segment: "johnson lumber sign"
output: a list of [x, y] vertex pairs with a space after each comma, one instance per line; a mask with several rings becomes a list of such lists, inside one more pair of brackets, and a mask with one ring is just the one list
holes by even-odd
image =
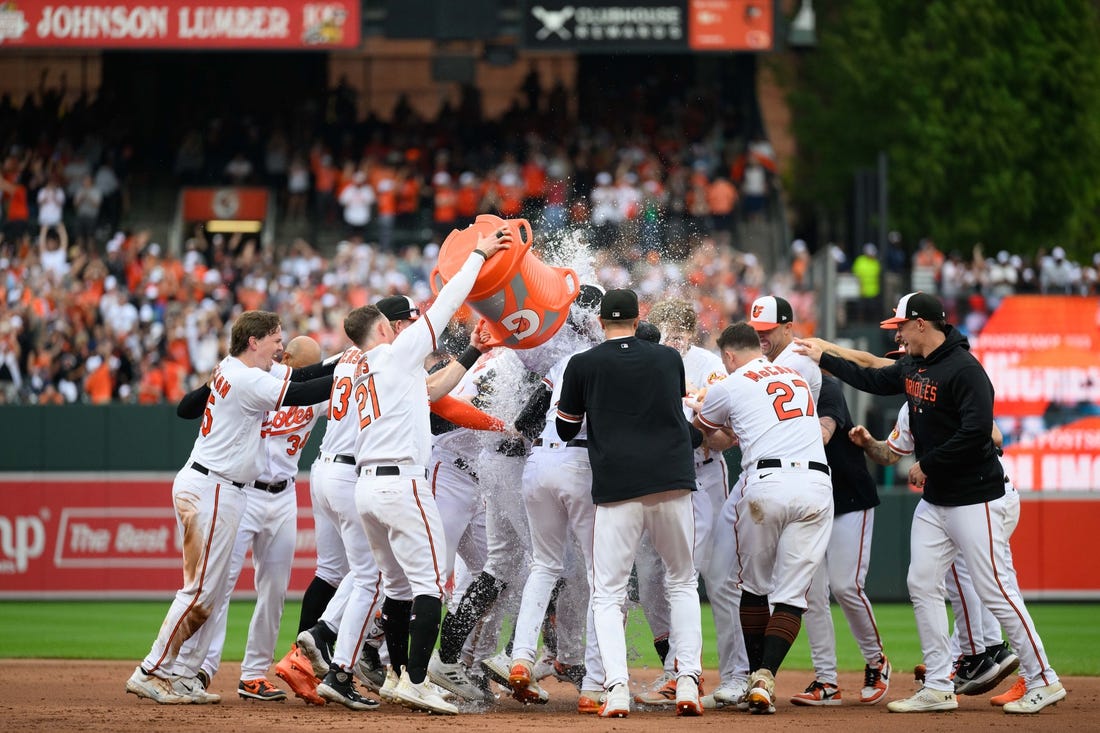
[[46, 0], [0, 0], [0, 47], [189, 48], [242, 48], [273, 49], [348, 48], [357, 46], [360, 38], [359, 1], [355, 0], [235, 0], [229, 4], [217, 5], [179, 0], [146, 3], [124, 0], [117, 2], [57, 3]]

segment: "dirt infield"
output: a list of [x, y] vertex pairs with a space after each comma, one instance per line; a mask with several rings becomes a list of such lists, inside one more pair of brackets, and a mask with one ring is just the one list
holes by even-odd
[[[812, 674], [802, 671], [781, 672], [778, 685], [780, 699], [774, 716], [754, 716], [729, 710], [709, 710], [699, 719], [677, 719], [673, 711], [636, 711], [626, 720], [606, 720], [575, 714], [576, 691], [566, 684], [549, 681], [551, 701], [547, 706], [526, 707], [504, 697], [490, 712], [452, 717], [428, 716], [385, 703], [378, 711], [356, 713], [339, 706], [311, 707], [294, 698], [284, 704], [241, 700], [235, 693], [239, 665], [225, 664], [211, 688], [223, 696], [222, 704], [210, 706], [163, 706], [125, 694], [124, 685], [135, 664], [118, 662], [0, 660], [0, 718], [4, 733], [27, 731], [220, 731], [354, 731], [383, 729], [389, 732], [477, 729], [486, 733], [538, 730], [661, 731], [669, 727], [717, 730], [744, 724], [762, 732], [814, 727], [818, 731], [907, 731], [990, 730], [1008, 727], [1017, 731], [1100, 731], [1100, 678], [1064, 678], [1069, 698], [1035, 716], [1008, 716], [988, 705], [988, 697], [961, 698], [958, 712], [901, 716], [888, 713], [884, 705], [865, 707], [849, 702], [834, 708], [801, 708], [790, 705], [787, 698], [810, 683]], [[887, 699], [905, 697], [913, 688], [912, 678], [898, 671]], [[857, 693], [862, 676], [841, 675], [842, 690]], [[639, 672], [635, 679], [650, 680], [650, 672]]]

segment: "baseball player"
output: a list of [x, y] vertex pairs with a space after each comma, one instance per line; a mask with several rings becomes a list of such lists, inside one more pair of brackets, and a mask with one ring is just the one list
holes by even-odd
[[744, 493], [739, 499], [735, 526], [739, 584], [742, 590], [740, 616], [751, 673], [746, 701], [752, 713], [774, 714], [774, 676], [798, 634], [811, 581], [823, 561], [830, 534], [833, 515], [832, 488], [816, 406], [809, 381], [795, 369], [769, 362], [760, 350], [764, 342], [757, 334], [758, 325], [739, 323], [726, 327], [717, 340], [729, 376], [709, 388], [696, 419], [714, 448], [728, 447], [734, 435], [741, 446]]
[[[511, 234], [503, 228], [491, 236], [480, 236], [474, 250], [454, 277], [441, 289], [428, 312], [397, 336], [387, 319], [376, 309], [368, 317], [365, 348], [357, 363], [351, 391], [354, 413], [360, 428], [354, 445], [358, 475], [354, 501], [380, 570], [385, 600], [382, 610], [385, 636], [393, 673], [398, 679], [392, 695], [405, 706], [452, 715], [458, 710], [426, 682], [429, 659], [438, 634], [445, 580], [441, 560], [444, 538], [441, 518], [427, 485], [430, 451], [429, 398], [446, 395], [481, 354], [472, 346], [455, 362], [428, 378], [423, 367], [424, 360], [436, 347], [436, 333], [441, 333], [471, 289], [484, 261], [511, 245]], [[339, 642], [332, 666], [318, 692], [347, 674], [355, 655], [341, 654]]]
[[[587, 576], [591, 577], [595, 508], [591, 499], [591, 469], [587, 449], [587, 435], [584, 424], [573, 439], [564, 442], [557, 437], [555, 422], [563, 375], [571, 356], [560, 361], [543, 379], [544, 391], [550, 394], [540, 434], [534, 438], [523, 476], [523, 497], [530, 527], [532, 546], [531, 572], [524, 586], [516, 627], [509, 678], [514, 697], [524, 702], [543, 702], [550, 697], [539, 685], [534, 670], [539, 633], [551, 595], [563, 571], [569, 533], [578, 540]], [[589, 608], [586, 618], [585, 672], [580, 681], [579, 713], [598, 713], [604, 677], [589, 603]]]
[[631, 707], [621, 613], [635, 553], [643, 531], [647, 532], [664, 562], [671, 613], [671, 647], [678, 661], [677, 714], [690, 716], [702, 714], [699, 690], [701, 635], [696, 573], [691, 559], [694, 523], [690, 495], [695, 488], [692, 452], [693, 432], [682, 411], [682, 397], [687, 389], [682, 360], [673, 350], [637, 339], [638, 299], [632, 290], [612, 290], [605, 293], [599, 309], [606, 340], [602, 344], [573, 357], [565, 368], [555, 427], [561, 441], [575, 439], [585, 421], [592, 474], [592, 495], [596, 510], [593, 524], [592, 617], [604, 669], [607, 695], [599, 714], [604, 717], [626, 717]]
[[[990, 611], [981, 602], [970, 578], [964, 558], [960, 555], [950, 567], [945, 578], [945, 584], [955, 620], [951, 641], [952, 654], [956, 659], [954, 681], [956, 694], [976, 695], [989, 691], [1019, 666], [1018, 657], [1002, 639], [1000, 625]], [[886, 441], [875, 441], [862, 427], [852, 434], [872, 460], [883, 465], [892, 465], [903, 456], [913, 453], [911, 433], [908, 428], [908, 407], [903, 405], [891, 437]], [[841, 347], [820, 339], [808, 339], [805, 343], [812, 343], [824, 351], [830, 351], [861, 366], [876, 367], [888, 366], [906, 353], [903, 345], [879, 358], [867, 352]], [[1019, 513], [1018, 496], [1006, 473], [1006, 499], [1011, 526], [1015, 527]], [[1023, 697], [1025, 689], [1019, 679], [1008, 692], [990, 700], [998, 707]], [[993, 443], [1000, 449], [1003, 437], [994, 423], [992, 430]], [[925, 668], [921, 663], [914, 671], [919, 682], [924, 682]]]
[[849, 431], [853, 425], [840, 382], [831, 376], [823, 375], [821, 395], [817, 406], [832, 480], [834, 519], [824, 561], [811, 583], [804, 620], [816, 676], [805, 691], [792, 697], [792, 705], [828, 706], [841, 704], [841, 691], [837, 684], [835, 632], [829, 602], [830, 589], [843, 613], [865, 659], [864, 684], [858, 700], [866, 705], [881, 701], [888, 690], [891, 668], [884, 652], [871, 604], [864, 591], [870, 558], [875, 506], [880, 503], [873, 478], [868, 471], [862, 450], [849, 439]]
[[[695, 520], [695, 566], [706, 584], [707, 594], [715, 620], [719, 658], [720, 684], [714, 691], [702, 699], [709, 706], [737, 700], [747, 688], [748, 663], [738, 617], [739, 592], [734, 584], [725, 582], [733, 560], [731, 552], [711, 553], [719, 533], [727, 533], [732, 539], [733, 525], [717, 522], [729, 494], [728, 471], [723, 454], [701, 446], [695, 450], [695, 471], [699, 490], [692, 495]], [[697, 319], [693, 304], [685, 300], [671, 299], [655, 304], [648, 315], [648, 320], [660, 329], [662, 343], [675, 349], [683, 359], [689, 399], [701, 396], [709, 385], [726, 377], [726, 370], [719, 356], [693, 344], [697, 334]], [[676, 670], [674, 657], [668, 655], [668, 605], [663, 584], [663, 570], [647, 538], [636, 562], [639, 584], [639, 599], [655, 637], [655, 646], [665, 666], [664, 672], [648, 691], [635, 696], [636, 703], [654, 706], [675, 705]], [[689, 417], [693, 416], [690, 406], [686, 408]]]
[[922, 688], [909, 699], [889, 702], [890, 712], [925, 712], [956, 709], [958, 705], [950, 676], [951, 662], [942, 587], [944, 575], [957, 554], [963, 555], [980, 598], [998, 618], [1020, 660], [1028, 689], [1024, 697], [1003, 707], [1006, 713], [1035, 713], [1065, 697], [1067, 693], [1048, 662], [1041, 641], [1016, 585], [1009, 581], [1011, 563], [1007, 537], [1007, 511], [1004, 504], [1004, 473], [991, 437], [993, 389], [986, 372], [968, 350], [965, 338], [947, 323], [942, 305], [936, 297], [918, 292], [901, 297], [893, 317], [882, 324], [897, 329], [899, 342], [905, 345], [909, 358], [880, 369], [865, 369], [808, 345], [804, 352], [843, 381], [877, 394], [906, 394], [917, 461], [909, 471], [910, 482], [924, 490], [914, 514], [908, 582], [928, 675]]
[[[294, 555], [298, 506], [295, 485], [300, 453], [324, 408], [322, 403], [304, 408], [291, 407], [266, 415], [262, 427], [267, 465], [258, 479], [247, 487], [248, 500], [241, 521], [231, 562], [228, 584], [230, 590], [207, 623], [217, 629], [199, 672], [207, 689], [219, 667], [225, 636], [225, 628], [231, 592], [243, 567], [246, 553], [251, 549], [255, 568], [255, 587], [257, 598], [249, 629], [238, 689], [239, 697], [264, 701], [284, 701], [287, 694], [266, 680], [267, 669], [271, 665]], [[321, 354], [318, 342], [307, 336], [299, 336], [288, 343], [280, 359], [272, 367], [272, 373], [281, 379], [293, 369], [320, 362]], [[210, 391], [209, 387], [205, 385], [184, 398], [195, 406], [188, 417], [199, 418]], [[202, 651], [196, 649], [194, 636], [183, 644], [176, 666], [186, 670], [185, 658]], [[181, 401], [180, 412], [186, 409]]]
[[205, 634], [195, 644], [205, 651], [213, 632], [203, 626], [227, 592], [230, 565], [237, 532], [246, 501], [245, 486], [257, 480], [265, 466], [261, 427], [265, 414], [289, 405], [308, 406], [324, 400], [331, 385], [331, 374], [299, 384], [270, 374], [274, 356], [282, 350], [282, 329], [277, 314], [261, 311], [246, 311], [232, 324], [229, 354], [216, 369], [210, 382], [211, 390], [193, 450], [173, 482], [173, 500], [182, 537], [184, 586], [177, 592], [150, 652], [126, 682], [126, 692], [164, 704], [220, 702], [220, 696], [207, 692], [198, 677], [197, 663], [178, 676], [171, 674], [180, 648], [194, 633]]

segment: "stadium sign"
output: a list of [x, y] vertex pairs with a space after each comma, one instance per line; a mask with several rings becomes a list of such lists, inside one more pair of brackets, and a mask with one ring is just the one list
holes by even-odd
[[584, 4], [565, 0], [527, 0], [523, 9], [522, 32], [523, 44], [527, 49], [601, 53], [633, 53], [708, 51], [770, 51], [774, 44], [774, 0], [634, 0], [630, 2], [611, 0], [590, 0]]
[[349, 48], [358, 46], [360, 33], [359, 4], [357, 0], [236, 0], [226, 5], [212, 5], [184, 0], [165, 0], [156, 3], [125, 0], [119, 2], [57, 3], [41, 0], [0, 0], [0, 48], [42, 47], [125, 48], [183, 48], [280, 49]]

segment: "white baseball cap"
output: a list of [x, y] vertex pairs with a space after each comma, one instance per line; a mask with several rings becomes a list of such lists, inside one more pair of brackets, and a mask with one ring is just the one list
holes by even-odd
[[749, 324], [758, 331], [768, 331], [782, 324], [793, 323], [794, 319], [793, 310], [789, 302], [781, 297], [773, 296], [764, 296], [755, 300], [751, 306]]

